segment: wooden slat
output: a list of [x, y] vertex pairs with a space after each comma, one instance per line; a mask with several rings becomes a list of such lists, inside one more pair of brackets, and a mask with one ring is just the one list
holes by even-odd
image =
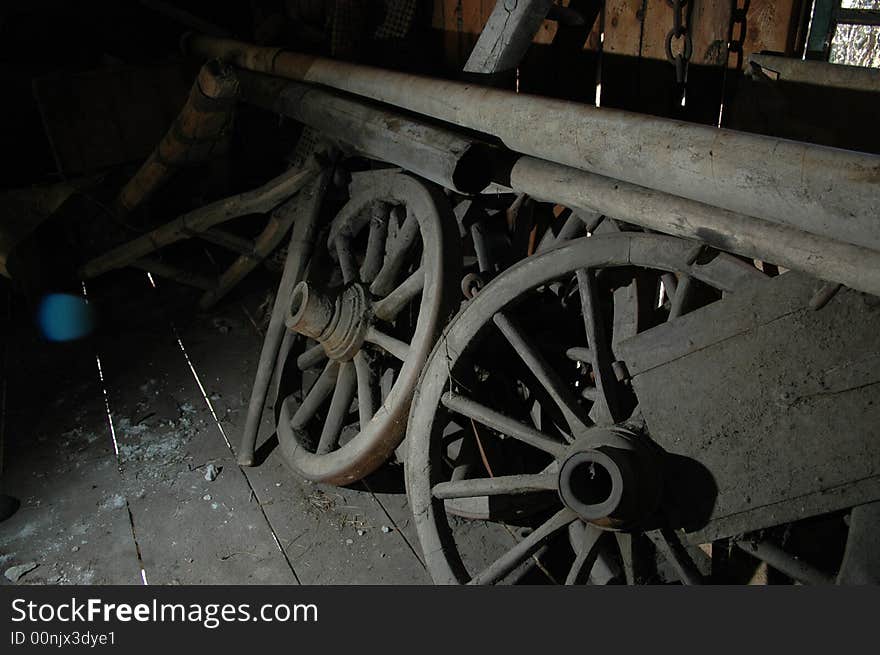
[[[690, 19], [690, 28], [693, 46], [692, 64], [721, 65], [726, 61], [726, 44], [731, 8], [730, 0], [703, 0], [695, 4]], [[657, 59], [666, 59], [665, 42], [667, 34], [673, 26], [673, 11], [665, 0], [648, 0], [646, 14], [645, 33], [642, 51], [642, 57]]]
[[692, 61], [697, 64], [724, 66], [727, 59], [727, 52], [726, 48], [729, 24], [731, 15], [731, 0], [705, 0], [695, 5], [692, 17], [694, 48]]
[[533, 43], [544, 45], [551, 44], [556, 34], [558, 24], [554, 21], [550, 20], [544, 20], [534, 36]]
[[[548, 19], [543, 21], [540, 27], [534, 36], [533, 43], [543, 45], [547, 45], [552, 44], [556, 36], [558, 28], [558, 22]], [[584, 49], [594, 51], [598, 50], [600, 40], [600, 30], [599, 25], [600, 21], [596, 20], [591, 31], [584, 44]], [[561, 0], [556, 3], [567, 8], [570, 4], [570, 0]]]
[[639, 52], [640, 36], [642, 25], [638, 15], [642, 7], [642, 0], [608, 0], [606, 6], [604, 52], [613, 54], [637, 56]]
[[744, 57], [746, 61], [751, 53], [766, 50], [780, 52], [785, 52], [788, 42], [788, 37], [793, 10], [797, 0], [751, 0], [747, 18], [748, 22], [746, 38], [744, 45]]
[[673, 10], [664, 0], [649, 0], [646, 5], [645, 16], [644, 35], [642, 44], [641, 57], [665, 60], [665, 39], [668, 32], [673, 26]]
[[[665, 38], [672, 26], [673, 16], [672, 10], [665, 0], [647, 0], [643, 41], [640, 54], [639, 43], [642, 26], [639, 16], [643, 0], [607, 0], [606, 7], [604, 51], [608, 53], [657, 59], [666, 59]], [[721, 66], [726, 57], [726, 45], [731, 9], [730, 0], [704, 0], [695, 4], [691, 18], [693, 49], [692, 63]], [[748, 16], [748, 27], [745, 48], [747, 53], [768, 50], [785, 51], [793, 7], [796, 0], [752, 0]]]
[[[640, 16], [643, 0], [607, 0], [606, 8], [604, 49], [606, 53], [660, 60], [666, 60], [665, 40], [673, 20], [672, 9], [665, 0], [647, 0], [643, 34]], [[457, 0], [436, 0], [432, 21], [434, 28], [445, 32], [444, 47], [447, 62], [463, 63], [494, 6], [494, 0], [482, 0], [478, 2], [462, 2], [460, 26]], [[706, 65], [722, 65], [726, 60], [726, 45], [731, 8], [730, 0], [702, 0], [695, 4], [691, 18], [693, 49], [692, 63]], [[793, 13], [799, 0], [751, 0], [748, 18], [748, 28], [744, 47], [745, 55], [763, 50], [786, 51]], [[557, 24], [547, 19], [534, 36], [534, 43], [546, 45], [552, 43], [557, 31]], [[584, 46], [585, 50], [597, 50], [599, 46], [598, 20]], [[561, 3], [568, 6], [568, 0]]]
[[444, 3], [440, 0], [435, 0], [433, 3], [433, 7], [431, 25], [433, 29], [443, 29], [444, 25]]

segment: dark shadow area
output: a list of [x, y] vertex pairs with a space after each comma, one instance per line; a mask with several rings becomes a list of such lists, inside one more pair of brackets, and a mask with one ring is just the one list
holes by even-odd
[[279, 445], [278, 437], [277, 433], [274, 433], [254, 450], [254, 462], [253, 466], [259, 466], [263, 464], [271, 454]]
[[880, 106], [880, 94], [847, 89], [826, 87], [747, 76], [731, 76], [728, 82], [728, 99], [725, 114], [724, 127], [824, 145], [875, 153], [880, 153], [880, 130], [873, 129]]
[[347, 487], [354, 490], [367, 491], [376, 493], [399, 494], [406, 494], [404, 474], [404, 468], [402, 464], [388, 462], [373, 473], [369, 475], [362, 480]]
[[718, 493], [718, 487], [710, 471], [698, 461], [687, 457], [667, 453], [663, 457], [663, 494], [661, 504], [665, 519], [671, 527], [689, 532], [702, 528], [707, 524], [713, 510]]
[[0, 522], [4, 521], [9, 518], [17, 512], [20, 506], [20, 501], [16, 498], [4, 494], [0, 494]]

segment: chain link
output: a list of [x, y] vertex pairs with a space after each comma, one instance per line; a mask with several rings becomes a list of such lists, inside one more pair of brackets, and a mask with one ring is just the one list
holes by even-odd
[[736, 69], [741, 71], [744, 61], [744, 45], [747, 34], [747, 16], [750, 4], [750, 0], [733, 0], [733, 8], [730, 25], [730, 29], [728, 43], [728, 59], [731, 53], [735, 53], [737, 58]]
[[[691, 0], [667, 0], [667, 4], [673, 8], [673, 26], [666, 36], [665, 46], [667, 59], [672, 63], [675, 69], [676, 82], [681, 85], [685, 84], [687, 76], [687, 67], [693, 52], [693, 43], [689, 28], [689, 15], [688, 6]], [[677, 54], [673, 54], [673, 41], [681, 41], [681, 46]]]

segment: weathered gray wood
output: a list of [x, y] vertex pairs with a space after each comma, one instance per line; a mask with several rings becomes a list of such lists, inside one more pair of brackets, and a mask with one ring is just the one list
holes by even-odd
[[746, 540], [734, 542], [739, 548], [800, 583], [815, 585], [827, 585], [834, 583], [834, 578], [791, 555], [777, 545], [769, 541], [750, 541]]
[[837, 577], [837, 583], [842, 585], [859, 584], [880, 584], [880, 553], [877, 548], [877, 544], [880, 540], [880, 503], [875, 502], [859, 506], [853, 509], [849, 517], [849, 533], [843, 559]]
[[[254, 247], [252, 252], [242, 254], [220, 275], [215, 289], [205, 293], [199, 301], [199, 307], [204, 310], [210, 308], [222, 298], [249, 273], [255, 269], [281, 242], [288, 232], [292, 224], [297, 218], [307, 214], [308, 210], [303, 211], [298, 208], [301, 203], [309, 204], [308, 197], [302, 199], [298, 194], [275, 209], [271, 214], [266, 226], [254, 241]], [[322, 175], [329, 178], [329, 171], [325, 171]]]
[[[237, 465], [228, 443], [226, 418], [242, 406], [238, 395], [218, 390], [217, 374], [211, 376], [181, 350], [197, 341], [191, 333], [176, 333], [163, 312], [146, 310], [139, 320], [98, 345], [119, 447], [123, 483], [148, 583], [153, 584], [296, 584], [297, 578], [278, 544], [244, 473]], [[214, 339], [215, 353], [231, 334], [218, 332], [209, 321], [198, 324], [201, 340]], [[136, 295], [138, 308], [157, 308], [157, 298], [144, 278], [143, 294]], [[253, 350], [246, 358], [236, 357], [236, 377], [255, 358]], [[211, 482], [205, 476], [208, 463], [221, 470]], [[224, 316], [225, 323], [244, 333], [244, 320], [233, 321]], [[227, 371], [229, 359], [216, 358]], [[198, 383], [190, 366], [194, 365], [199, 377]]]
[[822, 283], [814, 279], [794, 273], [790, 273], [774, 278], [764, 279], [734, 296], [730, 296], [722, 303], [715, 303], [665, 323], [621, 342], [618, 346], [618, 355], [625, 363], [630, 376], [634, 376], [749, 331], [807, 307], [810, 299]]
[[253, 385], [237, 461], [247, 467], [253, 464], [254, 448], [260, 420], [275, 367], [277, 357], [286, 331], [284, 322], [292, 289], [300, 279], [310, 258], [321, 204], [330, 176], [329, 171], [324, 170], [311, 186], [303, 191], [299, 207], [302, 213], [293, 227], [284, 268], [261, 351], [259, 365]]
[[319, 172], [316, 168], [295, 169], [291, 168], [257, 189], [219, 200], [182, 215], [146, 234], [90, 260], [81, 269], [82, 277], [89, 279], [111, 270], [124, 267], [166, 245], [194, 236], [230, 219], [246, 214], [267, 212], [295, 194]]
[[[3, 490], [21, 501], [18, 511], [0, 524], [0, 574], [13, 566], [34, 562], [39, 565], [20, 579], [19, 584], [141, 584], [140, 563], [126, 508], [127, 485], [119, 473], [92, 341], [67, 344], [62, 367], [55, 352], [31, 335], [30, 322], [21, 315], [14, 320], [3, 315], [4, 345], [7, 349], [6, 368], [2, 372], [6, 383], [5, 415], [0, 418], [5, 424], [5, 467], [2, 474]], [[136, 334], [113, 335], [121, 346], [134, 350], [142, 346]], [[17, 333], [14, 324], [23, 322], [25, 329]], [[11, 584], [4, 576], [1, 584]]]
[[500, 312], [494, 315], [494, 321], [504, 336], [561, 411], [571, 431], [572, 440], [579, 435], [578, 431], [590, 424], [590, 420], [578, 402], [573, 391], [568, 388], [555, 369], [551, 367], [520, 326], [506, 314]]
[[497, 0], [493, 9], [464, 67], [464, 71], [469, 73], [490, 74], [508, 71], [518, 66], [538, 30], [553, 4], [553, 0]]
[[624, 360], [637, 371], [631, 380], [652, 439], [669, 452], [685, 458], [682, 465], [692, 476], [689, 493], [708, 502], [706, 516], [689, 518], [690, 539], [696, 544], [880, 499], [880, 356], [879, 307], [870, 296], [843, 289], [821, 310], [811, 310], [808, 300], [819, 283], [797, 278], [790, 272], [763, 286], [763, 292], [735, 295], [623, 343]]
[[271, 111], [280, 113], [317, 130], [344, 149], [379, 161], [393, 163], [445, 187], [468, 193], [478, 192], [489, 184], [491, 163], [488, 156], [490, 148], [486, 144], [475, 139], [418, 119], [307, 85], [241, 71], [243, 95], [246, 101]]
[[[264, 412], [260, 427], [260, 465], [245, 469], [256, 495], [251, 504], [263, 509], [303, 584], [426, 584], [430, 581], [421, 562], [410, 513], [402, 489], [382, 493], [310, 483], [294, 474], [284, 462], [279, 448], [271, 448], [275, 414], [271, 410]], [[181, 333], [191, 360], [211, 395], [216, 392], [221, 397], [212, 401], [228, 436], [239, 434], [244, 425], [248, 386], [256, 370], [260, 336], [245, 324], [224, 334], [197, 322]], [[261, 294], [255, 293], [244, 298], [248, 308], [254, 313], [262, 298]], [[239, 310], [229, 305], [223, 317], [232, 321]]]
[[[511, 174], [511, 184], [514, 190], [527, 194], [536, 199], [560, 203], [576, 209], [595, 210], [624, 221], [676, 236], [698, 240], [722, 250], [766, 261], [868, 292], [880, 295], [880, 255], [876, 249], [860, 247], [807, 232], [807, 225], [780, 224], [713, 206], [711, 199], [699, 202], [615, 179], [528, 157], [522, 157], [516, 163]], [[874, 227], [864, 227], [866, 235], [874, 231]]]
[[[184, 45], [190, 52], [221, 58], [243, 67], [345, 91], [497, 137], [511, 150], [725, 209], [873, 250], [880, 249], [880, 236], [875, 228], [880, 182], [877, 155], [827, 147], [582, 104], [396, 72], [210, 37], [191, 36]], [[728, 228], [725, 232], [732, 239], [736, 233]]]
[[522, 562], [533, 553], [552, 535], [577, 519], [575, 513], [567, 507], [558, 512], [482, 571], [474, 576], [469, 583], [473, 585], [488, 584], [494, 584], [511, 572]]
[[683, 545], [675, 531], [667, 529], [649, 531], [646, 534], [665, 558], [673, 567], [680, 577], [683, 584], [688, 585], [699, 585], [703, 582], [701, 573]]
[[863, 66], [853, 66], [813, 60], [805, 60], [760, 53], [754, 53], [749, 56], [749, 61], [752, 66], [746, 72], [757, 71], [781, 81], [871, 92], [880, 92], [880, 70]]
[[373, 307], [374, 315], [383, 320], [390, 321], [394, 319], [400, 311], [422, 291], [424, 287], [425, 275], [423, 269], [420, 267], [415, 271], [395, 289], [384, 298], [376, 302]]
[[487, 478], [457, 480], [436, 484], [432, 490], [434, 497], [440, 499], [467, 498], [495, 495], [521, 494], [552, 490], [556, 490], [557, 474], [553, 473], [513, 475]]
[[443, 395], [442, 402], [447, 408], [473, 420], [499, 431], [515, 439], [551, 454], [555, 457], [562, 456], [566, 448], [564, 444], [539, 431], [469, 399], [461, 396], [448, 393]]

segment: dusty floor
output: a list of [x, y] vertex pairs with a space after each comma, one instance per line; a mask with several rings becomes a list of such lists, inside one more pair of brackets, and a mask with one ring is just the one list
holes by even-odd
[[[0, 524], [0, 573], [25, 564], [19, 584], [345, 584], [428, 583], [402, 489], [379, 494], [376, 481], [369, 488], [341, 489], [302, 481], [286, 469], [275, 447], [259, 468], [240, 469], [231, 450], [237, 446], [261, 343], [260, 307], [273, 280], [258, 275], [211, 313], [194, 312], [196, 295], [158, 280], [155, 290], [143, 274], [128, 273], [111, 281], [91, 284], [88, 297], [102, 309], [101, 329], [93, 338], [73, 345], [49, 345], [40, 341], [19, 304], [14, 301], [6, 347], [3, 491], [21, 500], [19, 512]], [[272, 435], [272, 412], [267, 410], [261, 431], [261, 443]], [[220, 470], [215, 480], [205, 479], [209, 464]], [[0, 574], [0, 584], [14, 583]]]

